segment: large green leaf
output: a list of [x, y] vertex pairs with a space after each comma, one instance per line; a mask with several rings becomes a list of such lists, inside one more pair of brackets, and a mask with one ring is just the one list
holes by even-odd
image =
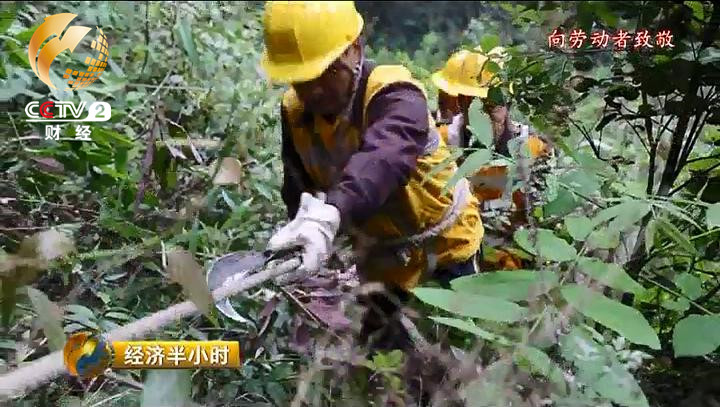
[[621, 231], [627, 227], [640, 220], [650, 209], [650, 205], [646, 201], [630, 200], [601, 210], [593, 219], [593, 225], [596, 226], [611, 219], [618, 218], [617, 221], [612, 223], [610, 227], [614, 230]]
[[673, 346], [676, 357], [687, 356], [702, 356], [715, 351], [720, 345], [720, 316], [712, 315], [691, 315], [678, 322], [675, 327], [673, 333]]
[[587, 196], [595, 194], [600, 188], [600, 184], [596, 175], [587, 171], [579, 169], [576, 169], [563, 174], [559, 178], [559, 182], [567, 185], [572, 188], [571, 190]]
[[185, 407], [191, 399], [191, 378], [192, 370], [149, 370], [143, 385], [142, 398], [141, 407]]
[[456, 318], [440, 317], [430, 317], [430, 319], [438, 323], [459, 329], [477, 336], [483, 339], [505, 346], [511, 346], [512, 344], [508, 339], [504, 337], [485, 330], [479, 327], [472, 322]]
[[608, 224], [608, 229], [611, 230], [620, 232], [624, 231], [633, 226], [638, 222], [649, 212], [651, 207], [647, 202], [641, 201], [630, 201], [617, 206], [622, 207], [622, 211]]
[[583, 241], [591, 232], [593, 228], [593, 225], [590, 219], [585, 216], [567, 216], [564, 222], [569, 234], [577, 241]]
[[698, 299], [703, 293], [702, 282], [699, 278], [692, 274], [688, 273], [683, 273], [678, 275], [674, 278], [674, 282], [689, 299], [692, 300]]
[[445, 191], [452, 187], [461, 179], [473, 173], [483, 165], [491, 160], [491, 152], [488, 150], [482, 149], [484, 150], [479, 150], [469, 155], [448, 182], [442, 190]]
[[606, 227], [595, 230], [591, 233], [587, 239], [587, 243], [588, 249], [592, 250], [597, 249], [613, 249], [619, 246], [620, 240], [619, 232], [610, 229]]
[[584, 330], [580, 327], [575, 327], [571, 332], [561, 338], [560, 346], [563, 357], [574, 364], [577, 370], [577, 377], [580, 382], [584, 383], [601, 396], [607, 398], [620, 405], [630, 407], [648, 407], [648, 402], [639, 385], [632, 375], [626, 370], [618, 360], [615, 352], [598, 343]]
[[487, 53], [500, 44], [500, 39], [497, 35], [491, 34], [484, 34], [480, 40], [480, 45], [483, 52]]
[[514, 322], [520, 320], [523, 316], [526, 310], [514, 303], [497, 298], [490, 297], [444, 289], [436, 288], [417, 288], [412, 291], [420, 300], [426, 303], [440, 308], [449, 312], [463, 316], [503, 322]]
[[453, 289], [460, 292], [465, 292], [500, 298], [512, 301], [519, 301], [528, 300], [542, 294], [546, 293], [558, 284], [558, 278], [555, 273], [546, 271], [514, 270], [499, 271], [466, 276], [455, 279], [450, 283]]
[[632, 293], [638, 295], [642, 294], [645, 290], [643, 286], [631, 278], [619, 265], [610, 263], [605, 263], [597, 259], [584, 257], [579, 260], [578, 265], [581, 272], [610, 287], [625, 292]]
[[28, 286], [27, 288], [28, 295], [37, 314], [39, 323], [48, 339], [49, 348], [53, 351], [57, 351], [62, 349], [65, 343], [65, 336], [62, 324], [62, 310], [47, 297], [43, 292]]
[[563, 216], [568, 214], [580, 205], [579, 200], [570, 192], [564, 188], [559, 188], [556, 198], [543, 206], [543, 211], [546, 216]]
[[660, 231], [670, 238], [681, 248], [692, 254], [696, 253], [696, 250], [694, 246], [687, 236], [680, 231], [677, 227], [668, 221], [662, 218], [657, 218], [656, 221], [657, 226]]
[[546, 353], [536, 348], [529, 346], [518, 346], [513, 355], [515, 362], [521, 367], [528, 369], [531, 373], [540, 374], [548, 378], [555, 385], [559, 388], [564, 387], [565, 383], [564, 376], [561, 370], [549, 357]]
[[584, 315], [617, 332], [632, 342], [648, 346], [654, 349], [660, 349], [659, 340], [655, 332], [639, 311], [608, 298], [584, 286], [572, 284], [562, 288], [561, 292], [566, 301]]
[[716, 203], [711, 205], [707, 210], [706, 215], [706, 220], [707, 226], [711, 229], [720, 226], [720, 203]]
[[551, 230], [543, 229], [538, 229], [536, 247], [540, 256], [548, 260], [561, 262], [573, 260], [577, 254], [576, 250], [564, 240], [555, 236]]
[[476, 140], [482, 145], [489, 149], [492, 145], [493, 135], [492, 124], [489, 116], [482, 110], [482, 101], [479, 99], [475, 99], [471, 104], [468, 111], [469, 120], [468, 127]]
[[193, 40], [191, 25], [186, 19], [181, 19], [176, 27], [178, 33], [183, 47], [193, 65], [199, 68], [199, 59], [194, 41]]
[[520, 229], [513, 233], [514, 242], [524, 250], [533, 255], [537, 255], [537, 251], [534, 248], [534, 246], [530, 240], [530, 235], [528, 229]]

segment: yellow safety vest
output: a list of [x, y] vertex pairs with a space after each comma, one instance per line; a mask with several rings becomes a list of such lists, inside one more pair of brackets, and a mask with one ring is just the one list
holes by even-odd
[[[415, 235], [441, 222], [452, 202], [452, 194], [442, 190], [457, 169], [453, 164], [427, 178], [431, 170], [445, 161], [450, 155], [445, 142], [437, 136], [429, 138], [435, 141], [435, 146], [418, 158], [416, 170], [412, 173], [407, 184], [399, 188], [375, 214], [361, 224], [352, 226], [359, 232], [353, 236], [354, 247], [364, 252], [357, 269], [369, 280], [387, 282], [409, 291], [423, 280], [430, 268], [437, 268], [466, 261], [478, 251], [484, 231], [478, 210], [477, 200], [471, 195], [468, 202], [453, 225], [443, 231], [428, 244], [407, 247], [401, 259], [397, 250], [389, 250], [378, 245], [365, 246], [359, 236], [365, 236], [378, 241], [389, 240]], [[349, 158], [359, 149], [363, 130], [340, 120], [330, 123], [319, 115], [313, 115], [312, 120], [304, 120], [304, 107], [292, 88], [284, 94], [283, 104], [291, 131], [293, 143], [305, 169], [318, 190], [325, 192], [336, 182]], [[412, 78], [410, 72], [402, 66], [381, 66], [376, 66], [368, 78], [363, 101], [363, 128], [367, 125], [366, 109], [375, 95], [388, 85], [399, 82], [411, 83], [425, 93], [423, 86]], [[437, 135], [434, 122], [428, 111], [431, 132]]]

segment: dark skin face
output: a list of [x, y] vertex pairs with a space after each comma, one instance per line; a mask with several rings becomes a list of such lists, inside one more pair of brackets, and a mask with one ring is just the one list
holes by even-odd
[[292, 86], [308, 111], [312, 113], [327, 116], [335, 116], [341, 113], [350, 101], [353, 83], [353, 75], [352, 70], [360, 60], [362, 50], [360, 41], [357, 40], [317, 78], [305, 82], [293, 83]]

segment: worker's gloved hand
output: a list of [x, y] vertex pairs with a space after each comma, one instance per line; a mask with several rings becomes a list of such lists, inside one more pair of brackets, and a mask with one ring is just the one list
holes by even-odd
[[[340, 214], [337, 208], [324, 202], [326, 197], [321, 193], [314, 197], [308, 193], [302, 193], [300, 201], [300, 205], [295, 218], [289, 223], [278, 231], [270, 240], [267, 248], [272, 251], [277, 251], [297, 247], [303, 247], [302, 265], [296, 273], [306, 275], [319, 271], [323, 261], [330, 255], [332, 244], [340, 225]], [[279, 281], [287, 281], [287, 279], [280, 279]]]

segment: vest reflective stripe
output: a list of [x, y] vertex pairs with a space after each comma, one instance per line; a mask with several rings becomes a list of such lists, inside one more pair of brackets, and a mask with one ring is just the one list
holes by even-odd
[[[452, 202], [452, 196], [442, 189], [457, 169], [454, 163], [428, 177], [431, 170], [445, 161], [450, 155], [446, 145], [436, 130], [434, 121], [428, 111], [431, 132], [423, 156], [418, 158], [415, 171], [410, 175], [407, 184], [398, 189], [371, 218], [355, 227], [370, 238], [383, 240], [415, 235], [440, 222]], [[302, 104], [291, 88], [284, 96], [283, 103], [291, 130], [293, 143], [307, 173], [320, 191], [327, 191], [336, 181], [350, 156], [359, 149], [363, 130], [350, 125], [342, 135], [338, 130], [338, 123], [329, 123], [319, 116], [314, 116], [310, 121], [304, 121]], [[438, 266], [466, 261], [478, 250], [483, 231], [476, 200], [472, 197], [472, 202], [465, 208], [455, 224], [438, 237], [434, 243]], [[395, 264], [389, 260], [379, 260], [383, 257], [371, 247], [368, 262], [362, 265], [363, 271], [369, 279], [391, 282], [407, 289], [414, 287], [427, 267], [427, 252], [422, 248], [412, 248], [408, 261]], [[425, 94], [423, 86], [413, 79], [407, 69], [401, 66], [377, 66], [371, 73], [367, 82], [363, 103], [363, 127], [367, 126], [366, 109], [375, 95], [388, 85], [399, 82], [412, 83]]]

